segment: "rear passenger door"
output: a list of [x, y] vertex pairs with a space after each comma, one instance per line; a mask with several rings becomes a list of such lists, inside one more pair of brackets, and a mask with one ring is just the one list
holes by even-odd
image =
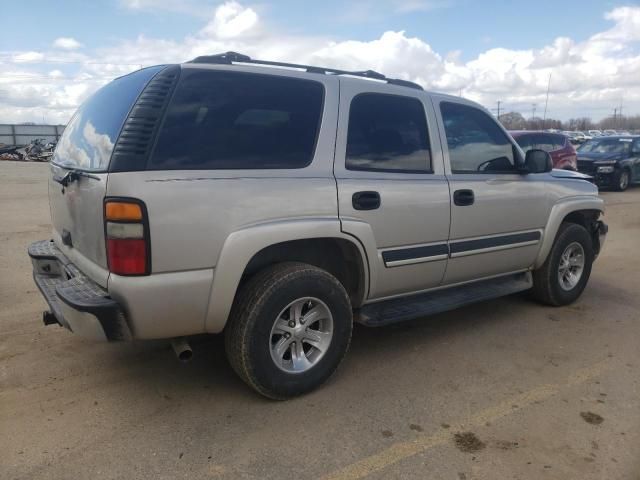
[[369, 298], [378, 298], [436, 287], [442, 282], [447, 262], [447, 241], [450, 219], [449, 190], [444, 171], [436, 124], [432, 108], [425, 91], [346, 78], [340, 78], [340, 106], [334, 172], [338, 189], [339, 214], [343, 231], [358, 238], [366, 249], [371, 274]]
[[473, 104], [455, 101], [448, 97], [434, 96], [434, 103], [441, 116], [441, 138], [446, 139], [444, 146], [447, 174], [449, 179], [452, 201], [450, 240], [450, 256], [444, 281], [447, 285], [526, 269], [532, 265], [537, 254], [544, 226], [548, 217], [549, 207], [545, 189], [545, 180], [548, 174], [522, 174], [517, 171], [516, 163], [522, 161], [520, 153], [502, 127], [485, 111]]

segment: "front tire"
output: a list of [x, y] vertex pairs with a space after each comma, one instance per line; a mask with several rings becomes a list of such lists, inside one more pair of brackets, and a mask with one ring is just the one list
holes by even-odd
[[582, 293], [589, 279], [594, 258], [592, 239], [588, 232], [582, 225], [567, 223], [562, 223], [551, 250], [544, 264], [538, 269], [533, 272], [533, 285], [532, 294], [535, 299], [548, 305], [561, 306], [574, 302]]
[[322, 384], [334, 373], [348, 349], [352, 331], [352, 310], [348, 295], [341, 283], [328, 272], [308, 264], [287, 262], [268, 267], [254, 275], [241, 289], [234, 304], [225, 333], [226, 352], [230, 364], [243, 381], [259, 393], [273, 399], [284, 399], [307, 393]]
[[626, 168], [622, 168], [624, 169], [619, 170], [614, 174], [613, 183], [614, 189], [617, 191], [625, 191], [629, 187], [630, 181], [630, 172]]

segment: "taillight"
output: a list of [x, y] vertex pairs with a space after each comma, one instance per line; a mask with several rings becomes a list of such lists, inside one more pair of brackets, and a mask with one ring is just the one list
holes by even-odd
[[106, 199], [104, 211], [107, 258], [109, 272], [121, 275], [145, 275], [150, 273], [150, 262], [149, 233], [146, 210], [142, 202], [131, 199]]

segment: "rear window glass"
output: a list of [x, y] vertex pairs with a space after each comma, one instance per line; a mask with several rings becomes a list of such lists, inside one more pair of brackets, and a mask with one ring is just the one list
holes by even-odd
[[320, 82], [270, 75], [198, 70], [183, 70], [181, 79], [169, 106], [150, 164], [150, 169], [276, 169], [303, 168], [312, 161], [321, 120], [324, 92], [323, 86]]
[[81, 105], [65, 129], [55, 150], [52, 162], [67, 168], [76, 168], [86, 170], [106, 170], [116, 141], [123, 124], [133, 104], [146, 84], [164, 66], [158, 66], [140, 70], [114, 80], [100, 89]]

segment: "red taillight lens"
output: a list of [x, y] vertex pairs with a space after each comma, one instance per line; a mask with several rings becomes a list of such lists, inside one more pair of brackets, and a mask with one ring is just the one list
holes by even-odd
[[121, 275], [144, 275], [150, 273], [149, 256], [149, 243], [146, 210], [140, 201], [120, 200], [106, 200], [104, 210], [107, 258], [108, 265], [110, 272]]
[[143, 239], [117, 239], [107, 238], [108, 265], [111, 272], [122, 275], [141, 275], [146, 273], [146, 241]]

